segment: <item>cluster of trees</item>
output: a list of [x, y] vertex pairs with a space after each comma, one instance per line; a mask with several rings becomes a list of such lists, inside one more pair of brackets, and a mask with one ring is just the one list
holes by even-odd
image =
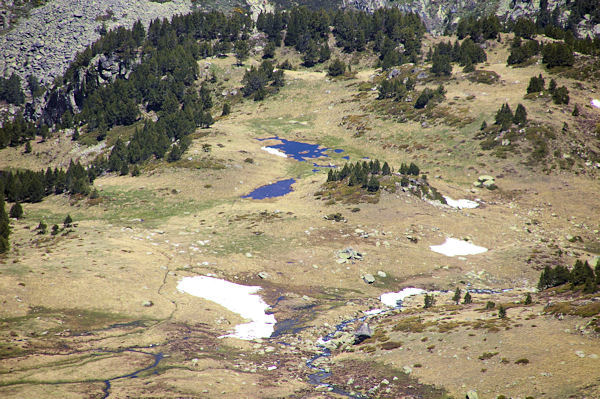
[[399, 169], [399, 173], [403, 175], [407, 175], [418, 176], [420, 172], [420, 168], [414, 163], [412, 162], [409, 164], [401, 163], [401, 165]]
[[303, 61], [306, 66], [311, 66], [329, 59], [331, 53], [327, 43], [331, 25], [338, 46], [346, 52], [361, 52], [370, 47], [377, 53], [382, 67], [387, 68], [407, 62], [416, 62], [420, 53], [422, 36], [425, 32], [425, 26], [416, 14], [404, 14], [396, 8], [381, 8], [371, 14], [360, 11], [342, 10], [328, 11], [323, 9], [311, 10], [305, 7], [295, 7], [288, 11], [278, 11], [274, 13], [264, 13], [258, 16], [256, 27], [267, 35], [269, 42], [265, 50], [265, 58], [271, 57], [274, 52], [274, 47], [280, 45], [285, 31], [284, 45], [293, 47], [303, 55]]
[[456, 32], [459, 39], [461, 40], [469, 36], [474, 42], [479, 43], [491, 39], [496, 39], [501, 29], [501, 24], [497, 16], [493, 14], [477, 19], [473, 17], [465, 18], [460, 20], [456, 28]]
[[[179, 140], [199, 127], [206, 127], [214, 122], [210, 112], [213, 104], [209, 90], [205, 87], [198, 90], [194, 85], [198, 75], [197, 61], [202, 58], [230, 50], [233, 43], [247, 39], [253, 23], [248, 16], [237, 13], [228, 15], [218, 12], [196, 12], [191, 14], [173, 17], [170, 21], [166, 19], [152, 21], [147, 32], [139, 21], [131, 29], [121, 28], [108, 32], [78, 55], [53, 90], [59, 90], [61, 85], [73, 85], [77, 82], [84, 82], [80, 90], [76, 91], [75, 100], [82, 112], [74, 116], [68, 111], [63, 116], [63, 126], [68, 125], [72, 118], [75, 126], [87, 123], [90, 129], [98, 129], [102, 139], [106, 130], [115, 125], [131, 125], [140, 117], [140, 105], [148, 111], [155, 111], [166, 134], [171, 140]], [[118, 60], [121, 71], [113, 83], [99, 84], [97, 68], [88, 68], [94, 57], [100, 54]], [[131, 74], [124, 74], [123, 70], [132, 70]]]
[[487, 61], [487, 56], [484, 50], [474, 41], [469, 37], [460, 42], [456, 40], [453, 45], [449, 42], [440, 42], [433, 50], [430, 48], [427, 58], [432, 61], [432, 67], [431, 71], [437, 76], [450, 76], [452, 71], [451, 62], [457, 62], [461, 66], [465, 67], [465, 72], [470, 72], [474, 70], [474, 65], [483, 62]]
[[540, 50], [540, 43], [535, 40], [526, 40], [524, 43], [520, 36], [516, 36], [511, 43], [510, 53], [506, 63], [509, 65], [513, 65], [520, 64], [525, 62], [535, 55], [539, 54]]
[[284, 86], [284, 73], [282, 69], [275, 70], [273, 65], [269, 60], [264, 60], [257, 69], [253, 66], [245, 72], [242, 82], [244, 85], [241, 91], [245, 97], [251, 97], [256, 101], [262, 100], [268, 92], [277, 92], [279, 88]]
[[0, 129], [0, 149], [10, 146], [14, 147], [25, 143], [39, 135], [44, 139], [49, 136], [49, 130], [48, 126], [42, 123], [36, 124], [25, 119], [22, 113], [18, 113], [12, 120], [6, 119], [2, 122], [3, 125]]
[[66, 193], [87, 195], [90, 191], [90, 185], [95, 176], [89, 173], [80, 163], [71, 161], [70, 165], [66, 171], [57, 168], [53, 169], [49, 168], [45, 171], [41, 171], [35, 172], [30, 170], [16, 171], [0, 171], [0, 196], [11, 202], [40, 202], [46, 195]]
[[497, 112], [495, 118], [495, 125], [500, 126], [501, 130], [507, 130], [514, 124], [521, 126], [526, 125], [527, 121], [527, 112], [524, 106], [519, 103], [516, 110], [515, 109], [514, 115], [507, 102], [501, 106], [501, 107]]
[[8, 78], [4, 77], [0, 77], [0, 101], [5, 101], [12, 104], [19, 105], [23, 104], [25, 100], [25, 97], [21, 87], [21, 81], [18, 75], [13, 72]]
[[414, 90], [415, 82], [412, 78], [408, 77], [405, 81], [397, 77], [395, 78], [382, 80], [379, 86], [378, 91], [378, 99], [392, 99], [396, 101], [402, 101], [410, 91]]
[[538, 284], [538, 289], [541, 290], [558, 286], [569, 283], [572, 290], [583, 286], [583, 293], [593, 293], [597, 291], [600, 280], [600, 265], [597, 265], [593, 271], [587, 261], [576, 260], [573, 269], [569, 271], [567, 267], [560, 265], [554, 267], [546, 266], [541, 273]]
[[[547, 89], [552, 96], [553, 102], [558, 105], [563, 104], [568, 104], [570, 100], [569, 93], [568, 89], [564, 86], [558, 87], [556, 81], [552, 78]], [[545, 89], [545, 81], [541, 73], [538, 77], [535, 76], [531, 77], [527, 89], [527, 94], [540, 92]], [[579, 111], [575, 112], [574, 109], [574, 116], [578, 115]]]
[[388, 163], [384, 162], [382, 166], [379, 160], [366, 162], [346, 163], [343, 168], [339, 171], [330, 170], [328, 173], [327, 182], [345, 181], [348, 186], [359, 186], [366, 189], [370, 192], [374, 192], [378, 191], [380, 187], [380, 183], [377, 177], [378, 175], [383, 176], [391, 175], [392, 171]]
[[414, 106], [416, 109], [420, 109], [424, 108], [433, 100], [442, 100], [445, 96], [446, 90], [445, 92], [444, 86], [440, 84], [437, 89], [433, 90], [434, 89], [427, 88], [423, 89], [419, 96], [415, 102]]
[[553, 43], [549, 43], [543, 46], [542, 51], [542, 62], [547, 65], [548, 68], [559, 66], [572, 66], [574, 63], [574, 57], [572, 48], [568, 44], [561, 42], [557, 42]]
[[4, 196], [0, 189], [0, 254], [4, 253], [8, 251], [10, 247], [9, 241], [10, 229], [8, 216], [6, 212], [4, 198]]

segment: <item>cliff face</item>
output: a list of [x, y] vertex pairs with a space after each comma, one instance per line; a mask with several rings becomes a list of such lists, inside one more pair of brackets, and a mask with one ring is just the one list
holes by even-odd
[[[539, 12], [540, 0], [491, 0], [487, 1], [473, 0], [344, 0], [343, 6], [371, 12], [378, 8], [385, 7], [397, 7], [403, 11], [416, 13], [422, 18], [430, 32], [434, 34], [441, 34], [447, 26], [456, 25], [461, 18], [471, 16], [480, 16], [494, 13], [499, 17], [510, 20], [515, 20], [522, 17], [535, 18]], [[579, 23], [577, 31], [580, 37], [591, 36], [600, 36], [600, 24], [594, 24], [588, 16]], [[558, 7], [559, 13], [559, 22], [566, 23], [570, 13], [565, 0], [548, 0], [548, 9], [550, 13]]]

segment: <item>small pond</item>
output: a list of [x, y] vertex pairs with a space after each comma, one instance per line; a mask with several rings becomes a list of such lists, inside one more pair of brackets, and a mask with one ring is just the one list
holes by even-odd
[[294, 190], [290, 187], [297, 181], [292, 178], [278, 181], [274, 183], [262, 186], [257, 188], [248, 194], [241, 198], [248, 198], [260, 200], [261, 199], [271, 198], [283, 196], [289, 193]]

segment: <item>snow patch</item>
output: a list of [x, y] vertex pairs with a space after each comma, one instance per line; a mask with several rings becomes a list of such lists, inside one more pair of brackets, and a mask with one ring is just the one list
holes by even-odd
[[206, 276], [195, 276], [193, 277], [184, 277], [177, 285], [178, 290], [185, 293], [212, 301], [245, 318], [251, 320], [249, 323], [242, 324], [235, 326], [235, 332], [231, 334], [225, 335], [222, 337], [233, 337], [246, 340], [250, 340], [258, 338], [269, 338], [273, 332], [276, 321], [275, 316], [266, 314], [265, 310], [269, 307], [257, 293], [262, 288], [259, 286], [248, 286], [236, 284], [225, 280]]
[[600, 108], [600, 100], [596, 99], [592, 99], [591, 101], [591, 105], [597, 108]]
[[435, 252], [451, 257], [454, 256], [471, 255], [483, 253], [487, 251], [487, 248], [481, 247], [465, 241], [454, 238], [447, 238], [443, 244], [439, 245], [434, 245], [430, 246], [430, 249]]
[[422, 289], [410, 287], [397, 292], [384, 293], [380, 297], [381, 302], [387, 306], [392, 307], [398, 307], [401, 302], [406, 298], [413, 295], [424, 294], [426, 291]]
[[455, 200], [447, 196], [443, 196], [446, 201], [447, 205], [448, 205], [453, 208], [462, 209], [471, 209], [479, 207], [479, 203], [475, 201], [464, 199]]
[[283, 152], [275, 148], [263, 146], [261, 149], [273, 155], [279, 156], [285, 158], [287, 158], [287, 155]]

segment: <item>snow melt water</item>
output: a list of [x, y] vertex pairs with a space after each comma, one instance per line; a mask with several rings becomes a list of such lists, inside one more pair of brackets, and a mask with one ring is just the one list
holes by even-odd
[[269, 307], [257, 293], [262, 288], [258, 286], [248, 286], [236, 284], [225, 280], [204, 276], [196, 276], [192, 277], [184, 277], [177, 285], [178, 290], [185, 293], [212, 301], [245, 318], [251, 320], [251, 322], [235, 326], [235, 332], [222, 337], [233, 337], [248, 340], [259, 338], [269, 338], [273, 332], [276, 321], [275, 316], [266, 314], [265, 310]]
[[465, 199], [463, 199], [455, 200], [447, 196], [444, 196], [444, 200], [445, 199], [447, 204], [451, 207], [459, 209], [471, 209], [476, 208], [480, 205], [479, 204], [478, 202]]
[[433, 245], [429, 247], [433, 251], [450, 257], [455, 256], [471, 255], [483, 253], [487, 251], [487, 248], [481, 247], [465, 241], [454, 238], [447, 238], [443, 244], [439, 245]]

